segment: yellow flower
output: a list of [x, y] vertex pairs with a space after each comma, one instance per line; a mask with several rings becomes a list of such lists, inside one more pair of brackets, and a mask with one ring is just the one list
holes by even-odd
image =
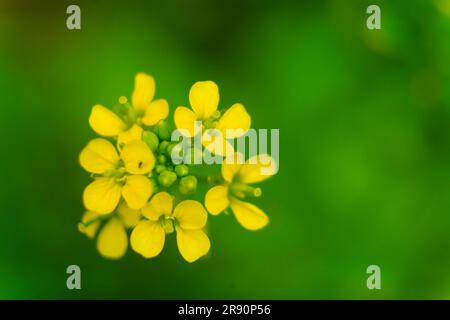
[[[132, 140], [141, 139], [142, 131], [141, 124], [148, 126], [153, 126], [163, 119], [167, 118], [169, 111], [168, 102], [164, 99], [153, 100], [155, 91], [155, 83], [153, 77], [143, 73], [138, 73], [135, 78], [135, 87], [132, 96], [132, 106], [129, 110], [126, 121], [114, 112], [99, 104], [95, 105], [92, 109], [89, 119], [89, 123], [93, 130], [100, 135], [107, 137], [114, 137], [118, 136], [118, 141], [119, 145], [124, 144]], [[121, 96], [120, 103], [126, 103], [127, 99]]]
[[[174, 120], [175, 124], [178, 129], [185, 129], [191, 137], [197, 135], [198, 131], [194, 124], [196, 120], [202, 122], [202, 129], [216, 129], [215, 135], [211, 132], [205, 131], [202, 137], [202, 142], [205, 147], [213, 153], [221, 155], [225, 155], [233, 151], [233, 146], [224, 138], [233, 139], [243, 135], [247, 132], [251, 124], [251, 118], [242, 104], [237, 103], [233, 105], [221, 116], [219, 111], [217, 110], [219, 102], [219, 90], [217, 85], [212, 81], [201, 81], [194, 84], [191, 88], [189, 95], [189, 99], [192, 110], [182, 106], [177, 107], [174, 114]], [[234, 130], [232, 134], [227, 136], [227, 129]]]
[[143, 142], [139, 140], [134, 140], [126, 144], [121, 151], [119, 156], [114, 146], [108, 141], [104, 139], [98, 138], [90, 141], [86, 147], [81, 152], [79, 159], [81, 166], [87, 171], [97, 175], [94, 181], [85, 188], [83, 195], [84, 206], [90, 211], [100, 214], [107, 214], [112, 212], [116, 207], [122, 195], [130, 208], [137, 210], [142, 208], [147, 202], [153, 191], [153, 187], [149, 179], [144, 175], [149, 173], [155, 167], [155, 157], [147, 145]]
[[[126, 252], [128, 245], [128, 239], [126, 231], [127, 228], [132, 228], [139, 223], [140, 215], [140, 211], [131, 209], [124, 202], [118, 207], [119, 215], [109, 217], [99, 232], [97, 239], [97, 249], [102, 256], [111, 259], [120, 259]], [[101, 225], [104, 216], [88, 211], [83, 215], [81, 223], [78, 226], [79, 231], [85, 234], [91, 239], [94, 238]]]
[[237, 160], [239, 155], [235, 154], [233, 163], [227, 163], [227, 158], [223, 163], [221, 168], [222, 172], [222, 176], [225, 181], [224, 185], [215, 186], [208, 191], [205, 197], [205, 206], [211, 214], [217, 215], [230, 207], [239, 223], [245, 228], [249, 230], [257, 230], [262, 228], [267, 225], [269, 218], [261, 209], [250, 203], [239, 200], [247, 195], [256, 196], [261, 196], [261, 189], [250, 186], [250, 184], [261, 182], [269, 178], [277, 172], [277, 166], [274, 160], [268, 155], [261, 155], [252, 157], [243, 164], [239, 164]]
[[179, 203], [173, 211], [173, 199], [171, 195], [166, 192], [159, 192], [151, 198], [150, 202], [141, 210], [143, 215], [147, 220], [141, 221], [132, 232], [130, 240], [132, 249], [146, 258], [151, 258], [157, 256], [162, 251], [165, 240], [165, 235], [176, 231], [178, 248], [183, 258], [189, 262], [193, 262], [208, 252], [210, 248], [210, 243], [209, 239], [203, 230], [207, 221], [207, 213], [201, 203], [191, 200], [185, 200]]

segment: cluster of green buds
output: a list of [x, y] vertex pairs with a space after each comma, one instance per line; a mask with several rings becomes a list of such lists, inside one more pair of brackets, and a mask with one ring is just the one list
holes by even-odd
[[155, 188], [155, 192], [168, 189], [173, 190], [175, 185], [178, 191], [183, 195], [189, 195], [194, 194], [197, 188], [197, 178], [193, 175], [189, 175], [189, 165], [185, 164], [174, 164], [172, 161], [172, 152], [177, 143], [170, 141], [170, 127], [165, 121], [161, 121], [153, 130], [145, 130], [142, 135], [142, 140], [150, 147], [156, 158], [156, 165], [154, 171], [148, 174]]

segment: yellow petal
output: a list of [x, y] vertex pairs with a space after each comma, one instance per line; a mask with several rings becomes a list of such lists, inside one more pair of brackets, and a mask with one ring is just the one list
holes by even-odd
[[222, 132], [216, 129], [209, 129], [205, 131], [202, 137], [202, 143], [205, 148], [209, 150], [212, 155], [224, 156], [226, 157], [234, 155], [234, 150], [233, 146], [230, 142], [226, 140]]
[[184, 200], [177, 205], [173, 213], [173, 215], [178, 222], [180, 227], [184, 229], [199, 229], [203, 228], [206, 224], [207, 220], [207, 213], [203, 206], [200, 202], [192, 200]]
[[116, 207], [120, 199], [121, 191], [120, 185], [116, 183], [114, 178], [101, 177], [96, 179], [85, 188], [83, 195], [83, 200], [85, 207], [89, 210], [99, 214], [107, 214], [112, 212]]
[[216, 128], [222, 131], [226, 138], [231, 139], [239, 137], [243, 135], [250, 129], [251, 121], [250, 115], [247, 112], [243, 105], [239, 104], [235, 104], [227, 110], [218, 121]]
[[189, 133], [189, 135], [188, 135], [183, 132], [180, 132], [184, 135], [186, 135], [191, 137], [195, 135], [196, 134], [198, 130], [195, 130], [195, 122], [197, 118], [196, 114], [191, 110], [185, 107], [180, 106], [176, 108], [174, 115], [174, 122], [177, 129], [183, 129]]
[[97, 133], [103, 136], [109, 137], [116, 136], [122, 131], [125, 130], [126, 126], [119, 116], [110, 110], [101, 105], [97, 104], [92, 109], [89, 119], [89, 123], [92, 129]]
[[210, 248], [210, 241], [206, 234], [201, 230], [188, 230], [178, 227], [176, 228], [177, 234], [177, 243], [180, 253], [185, 260], [191, 263], [195, 261], [199, 258], [207, 254]]
[[189, 95], [189, 98], [191, 106], [198, 118], [205, 120], [213, 115], [213, 114], [217, 109], [219, 101], [219, 91], [218, 87], [214, 82], [210, 81], [201, 81], [195, 83], [191, 88]]
[[245, 202], [239, 200], [235, 198], [230, 198], [230, 205], [239, 223], [245, 228], [249, 230], [257, 230], [262, 228], [267, 225], [269, 220], [267, 215], [260, 209], [252, 204]]
[[132, 96], [132, 103], [134, 108], [144, 111], [149, 105], [153, 99], [155, 91], [155, 83], [154, 78], [144, 73], [138, 73], [135, 78], [135, 87]]
[[126, 144], [123, 148], [121, 152], [121, 157], [124, 162], [125, 167], [126, 171], [132, 174], [145, 174], [149, 172], [154, 168], [155, 164], [155, 158], [152, 152], [146, 143], [142, 141], [138, 140], [133, 140]]
[[215, 186], [209, 190], [206, 194], [205, 199], [205, 205], [207, 210], [213, 215], [217, 215], [225, 210], [229, 206], [228, 193], [228, 188], [224, 186]]
[[101, 174], [105, 172], [114, 168], [116, 164], [119, 160], [119, 157], [113, 145], [108, 141], [104, 139], [98, 138], [90, 141], [80, 154], [79, 158], [80, 164], [86, 171], [93, 173]]
[[169, 107], [168, 102], [164, 99], [159, 99], [152, 102], [145, 111], [142, 121], [145, 125], [150, 126], [156, 125], [158, 122], [162, 120], [167, 118], [169, 111]]
[[120, 220], [114, 217], [109, 220], [101, 230], [97, 239], [97, 249], [101, 255], [107, 258], [114, 259], [119, 259], [125, 254], [128, 244], [128, 239], [125, 230], [124, 226]]
[[245, 164], [241, 167], [238, 173], [239, 180], [244, 183], [248, 184], [260, 182], [265, 180], [276, 174], [278, 170], [278, 166], [274, 159], [268, 155], [264, 154], [265, 155], [260, 155], [254, 156], [247, 160]]
[[132, 249], [146, 258], [151, 258], [157, 256], [162, 250], [164, 245], [165, 239], [165, 234], [164, 230], [158, 222], [148, 221], [149, 220], [141, 222], [136, 226], [132, 232], [130, 239]]
[[124, 202], [122, 202], [118, 209], [121, 217], [122, 221], [127, 228], [131, 228], [137, 225], [140, 221], [140, 210], [136, 210], [132, 209]]
[[142, 210], [142, 214], [149, 219], [154, 221], [158, 220], [161, 215], [171, 215], [173, 207], [173, 197], [169, 193], [165, 192], [159, 192], [152, 197], [150, 201]]
[[118, 135], [117, 145], [119, 149], [123, 149], [124, 145], [134, 140], [141, 140], [142, 136], [143, 130], [139, 125], [134, 124], [130, 129], [122, 132]]
[[127, 203], [128, 207], [135, 210], [139, 210], [145, 206], [153, 191], [153, 186], [149, 179], [145, 176], [141, 175], [131, 175], [126, 178], [126, 182], [122, 189], [122, 195]]
[[81, 223], [78, 224], [78, 228], [80, 232], [84, 234], [88, 237], [92, 239], [95, 235], [100, 225], [100, 221], [96, 221], [91, 223], [90, 222], [88, 226], [83, 225], [97, 218], [99, 215], [95, 213], [90, 211], [86, 211], [82, 217]]
[[224, 159], [224, 160], [221, 167], [221, 172], [223, 177], [227, 182], [231, 183], [236, 175], [239, 171], [244, 161], [243, 155], [240, 153], [236, 153], [234, 154], [229, 156]]

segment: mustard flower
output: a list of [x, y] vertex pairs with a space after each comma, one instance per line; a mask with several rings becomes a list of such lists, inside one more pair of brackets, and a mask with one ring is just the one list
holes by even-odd
[[250, 203], [240, 200], [248, 196], [260, 197], [261, 193], [261, 189], [250, 186], [252, 184], [264, 181], [273, 175], [277, 172], [277, 166], [274, 160], [268, 155], [258, 155], [251, 158], [244, 163], [238, 161], [239, 155], [235, 153], [233, 162], [226, 159], [222, 164], [221, 171], [224, 182], [222, 185], [214, 186], [206, 193], [205, 200], [205, 206], [212, 215], [217, 215], [229, 208], [232, 210], [238, 222], [245, 228], [249, 230], [257, 230], [266, 226], [269, 221], [268, 216], [260, 209], [256, 206]]
[[108, 214], [114, 211], [118, 204], [122, 195], [129, 207], [136, 210], [142, 208], [147, 202], [153, 191], [153, 186], [146, 175], [154, 168], [156, 160], [152, 152], [146, 144], [139, 140], [134, 140], [127, 143], [120, 152], [120, 158], [112, 143], [102, 138], [97, 138], [90, 141], [86, 147], [81, 152], [79, 159], [81, 166], [87, 171], [94, 174], [94, 181], [87, 186], [83, 194], [83, 201], [86, 208], [90, 211], [100, 214]]
[[126, 97], [120, 97], [119, 102], [128, 108], [128, 112], [124, 114], [120, 115], [99, 104], [95, 105], [92, 109], [89, 119], [89, 123], [93, 130], [100, 135], [106, 137], [117, 137], [119, 147], [131, 140], [140, 139], [143, 131], [142, 125], [149, 126], [154, 126], [160, 121], [167, 118], [169, 111], [168, 102], [164, 99], [153, 100], [155, 93], [155, 82], [152, 76], [143, 73], [138, 73], [135, 78], [135, 87], [132, 96], [132, 106], [128, 106]]
[[[108, 216], [100, 215], [91, 211], [86, 211], [83, 216], [81, 221], [78, 226], [79, 231], [85, 234], [88, 238], [93, 239], [98, 231], [97, 242], [97, 250], [103, 257], [111, 259], [120, 259], [126, 252], [128, 245], [128, 238], [126, 230], [134, 227], [139, 223], [140, 217], [140, 211], [131, 209], [123, 201], [118, 208], [118, 215], [114, 215]], [[103, 225], [101, 223], [106, 220]]]
[[[164, 247], [166, 235], [175, 233], [179, 253], [188, 262], [194, 262], [209, 252], [211, 244], [205, 230], [209, 211], [213, 216], [231, 210], [244, 228], [254, 231], [263, 228], [269, 220], [266, 214], [253, 204], [242, 200], [248, 196], [257, 197], [261, 195], [261, 189], [251, 185], [263, 181], [277, 172], [277, 164], [269, 155], [253, 156], [245, 162], [236, 161], [243, 156], [235, 152], [229, 140], [243, 136], [250, 129], [251, 118], [242, 104], [236, 103], [226, 110], [219, 110], [219, 88], [213, 81], [198, 81], [190, 88], [189, 99], [191, 108], [177, 107], [173, 119], [177, 128], [186, 130], [181, 132], [184, 136], [201, 138], [202, 148], [194, 148], [192, 153], [208, 150], [213, 154], [225, 157], [221, 170], [220, 184], [211, 188], [205, 195], [205, 207], [198, 201], [182, 199], [197, 192], [197, 184], [201, 183], [192, 167], [172, 160], [171, 155], [178, 142], [171, 140], [171, 126], [166, 120], [170, 109], [165, 99], [154, 100], [155, 84], [153, 77], [139, 72], [135, 78], [135, 85], [130, 104], [125, 96], [119, 97], [119, 104], [110, 109], [98, 104], [92, 108], [88, 122], [96, 133], [111, 140], [97, 138], [90, 141], [81, 152], [79, 158], [80, 165], [91, 174], [93, 180], [83, 191], [83, 202], [86, 210], [78, 226], [80, 232], [92, 239], [96, 238], [97, 251], [105, 258], [119, 259], [126, 253], [129, 241], [133, 250], [146, 258], [158, 257]], [[127, 232], [132, 229], [129, 239]]]
[[165, 241], [165, 236], [176, 231], [177, 244], [181, 255], [187, 262], [193, 262], [207, 253], [210, 248], [210, 242], [208, 237], [202, 229], [205, 227], [207, 220], [207, 213], [203, 206], [200, 202], [192, 200], [186, 200], [182, 201], [173, 209], [173, 198], [168, 192], [159, 192], [153, 196], [148, 204], [141, 210], [142, 214], [146, 219], [140, 222], [133, 230], [130, 239], [132, 249], [146, 258], [151, 258], [157, 256], [162, 251]]
[[[189, 99], [192, 110], [186, 107], [182, 106], [177, 107], [174, 114], [174, 120], [175, 124], [178, 129], [185, 129], [191, 137], [199, 133], [199, 129], [195, 127], [195, 121], [201, 121], [202, 125], [202, 129], [217, 129], [218, 134], [214, 136], [207, 130], [204, 131], [202, 138], [202, 144], [213, 153], [221, 155], [226, 155], [228, 151], [233, 151], [233, 146], [225, 139], [232, 139], [237, 138], [245, 134], [251, 126], [251, 118], [242, 104], [238, 103], [234, 104], [222, 114], [218, 111], [219, 97], [219, 90], [217, 85], [212, 81], [201, 81], [196, 83], [190, 88]], [[233, 130], [227, 136], [227, 129]]]

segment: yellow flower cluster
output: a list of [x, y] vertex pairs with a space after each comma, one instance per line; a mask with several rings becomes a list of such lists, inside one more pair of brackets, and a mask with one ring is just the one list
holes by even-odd
[[[210, 241], [205, 231], [208, 213], [214, 215], [231, 210], [244, 228], [251, 230], [262, 229], [268, 222], [268, 217], [262, 210], [250, 203], [241, 200], [248, 196], [259, 197], [262, 189], [251, 186], [277, 173], [276, 164], [269, 155], [256, 155], [244, 162], [241, 154], [228, 151], [233, 149], [228, 139], [238, 138], [249, 130], [251, 122], [250, 116], [241, 104], [234, 104], [224, 112], [219, 111], [219, 89], [213, 81], [196, 82], [190, 90], [189, 99], [192, 109], [180, 106], [174, 112], [174, 123], [177, 129], [183, 129], [191, 138], [198, 134], [194, 123], [199, 120], [203, 129], [215, 128], [223, 134], [210, 138], [205, 132], [202, 140], [203, 148], [213, 151], [226, 159], [232, 158], [237, 161], [223, 161], [220, 177], [206, 179], [213, 185], [206, 194], [203, 203], [188, 198], [196, 193], [199, 177], [191, 173], [190, 165], [173, 163], [170, 153], [177, 143], [170, 140], [172, 129], [167, 120], [170, 105], [163, 99], [154, 100], [155, 84], [153, 77], [140, 72], [135, 78], [135, 85], [130, 104], [124, 96], [119, 98], [119, 104], [110, 109], [98, 104], [92, 108], [89, 120], [90, 127], [102, 137], [91, 140], [80, 153], [79, 160], [81, 166], [90, 173], [93, 180], [83, 191], [83, 203], [86, 210], [78, 226], [79, 230], [90, 238], [96, 237], [97, 249], [102, 256], [112, 259], [119, 259], [126, 253], [129, 240], [132, 249], [146, 258], [156, 257], [162, 251], [166, 235], [175, 232], [178, 248], [182, 257], [190, 263], [209, 253]], [[231, 137], [225, 135], [227, 129], [234, 129], [236, 133]], [[132, 230], [129, 237], [126, 230]], [[264, 167], [265, 175], [261, 173]]]

